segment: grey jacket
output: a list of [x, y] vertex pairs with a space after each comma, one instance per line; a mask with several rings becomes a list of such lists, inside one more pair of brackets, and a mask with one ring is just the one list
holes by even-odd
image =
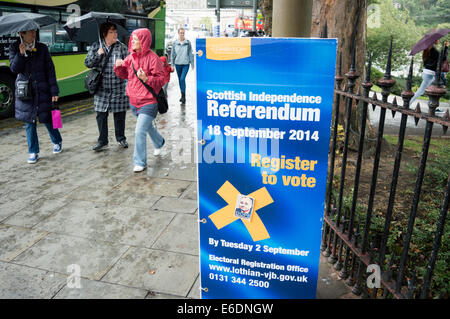
[[171, 55], [171, 59], [172, 59], [170, 64], [173, 66], [176, 65], [182, 65], [191, 64], [192, 68], [194, 65], [194, 58], [191, 44], [189, 40], [186, 39], [181, 43], [178, 39], [174, 41]]

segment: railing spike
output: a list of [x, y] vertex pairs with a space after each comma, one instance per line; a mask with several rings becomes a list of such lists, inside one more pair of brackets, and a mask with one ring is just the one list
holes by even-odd
[[412, 85], [412, 81], [413, 67], [413, 63], [414, 61], [413, 56], [411, 59], [409, 71], [406, 85], [406, 89], [407, 91], [411, 91]]
[[[372, 99], [375, 101], [378, 101], [377, 96], [377, 92], [374, 92], [373, 97], [372, 95]], [[376, 105], [377, 104], [372, 104], [372, 110], [375, 111]]]
[[417, 287], [415, 286], [416, 276], [416, 271], [414, 271], [413, 274], [412, 278], [407, 278], [408, 287], [407, 296], [410, 299], [412, 299], [414, 295], [414, 291], [415, 291]]
[[325, 24], [321, 35], [321, 38], [328, 38], [327, 25], [327, 20], [325, 20]]
[[[398, 98], [394, 97], [392, 104], [394, 107], [398, 107], [397, 100], [397, 99]], [[394, 118], [396, 113], [396, 110], [392, 109], [391, 108], [392, 117]]]
[[[450, 114], [449, 109], [447, 109], [443, 117], [444, 120], [449, 121], [450, 121]], [[446, 132], [447, 134], [448, 126], [443, 125], [443, 133], [445, 136]]]
[[449, 121], [450, 120], [450, 116], [449, 109], [447, 109], [443, 118], [447, 121]]
[[388, 58], [386, 66], [386, 70], [384, 76], [385, 78], [389, 79], [391, 78], [391, 74], [392, 58], [392, 52], [393, 36], [391, 36], [390, 43], [389, 53], [388, 54]]
[[367, 70], [366, 79], [366, 83], [369, 83], [371, 79], [371, 73], [372, 57], [372, 53], [369, 57], [369, 60]]
[[[415, 113], [421, 114], [420, 102], [419, 104], [419, 102], [416, 104]], [[420, 119], [421, 118], [415, 117], [414, 116], [415, 125], [417, 126]]]
[[415, 112], [420, 114], [421, 112], [420, 104], [421, 103], [417, 102], [415, 110]]

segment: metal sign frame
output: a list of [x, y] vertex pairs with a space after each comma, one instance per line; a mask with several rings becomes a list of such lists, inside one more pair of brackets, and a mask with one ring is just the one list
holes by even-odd
[[[219, 0], [220, 8], [222, 9], [231, 8], [252, 8], [255, 0]], [[216, 0], [207, 0], [207, 8], [217, 8], [217, 4]]]

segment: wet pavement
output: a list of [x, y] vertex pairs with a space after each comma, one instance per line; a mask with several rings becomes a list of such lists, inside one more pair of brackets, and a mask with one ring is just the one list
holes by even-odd
[[[402, 115], [397, 111], [394, 115], [389, 109], [386, 113], [384, 130], [385, 134], [389, 134], [398, 135]], [[416, 125], [414, 118], [410, 116], [408, 116], [406, 127], [406, 135], [424, 135], [426, 125], [426, 121], [422, 119]], [[380, 116], [381, 107], [376, 107], [374, 111], [370, 104], [369, 107], [369, 116], [371, 124], [377, 129]], [[429, 109], [427, 100], [417, 99], [410, 108], [411, 109], [415, 110], [417, 104], [419, 104], [421, 113], [428, 114]], [[447, 110], [450, 112], [450, 104], [445, 102], [441, 102], [435, 115], [438, 117], [444, 117]], [[448, 137], [449, 134], [445, 135], [441, 125], [434, 125], [432, 133], [433, 136]], [[391, 95], [388, 98], [388, 102], [392, 103], [396, 97], [398, 106], [403, 106], [403, 102], [402, 97]], [[381, 101], [382, 97], [381, 93], [377, 93], [377, 99]], [[373, 92], [369, 95], [372, 96]]]
[[[195, 73], [189, 71], [187, 80], [188, 84], [187, 105], [182, 108], [178, 102], [179, 92], [175, 72], [169, 87], [169, 113], [157, 117], [156, 126], [167, 141], [160, 156], [153, 156], [153, 145], [147, 141], [149, 169], [141, 173], [133, 173], [132, 154], [133, 156], [135, 119], [131, 112], [127, 112], [126, 135], [130, 146], [127, 150], [120, 147], [114, 137], [113, 116], [109, 116], [109, 148], [97, 153], [91, 150], [99, 136], [91, 99], [75, 102], [73, 107], [84, 107], [87, 111], [76, 113], [65, 112], [62, 130], [63, 152], [53, 155], [51, 142], [44, 126], [37, 125], [41, 151], [39, 160], [34, 166], [27, 163], [27, 142], [23, 124], [16, 122], [16, 127], [3, 124], [0, 134], [0, 298], [200, 298], [197, 210], [197, 192], [194, 137], [195, 121]], [[321, 257], [317, 294], [317, 298], [354, 298], [349, 289], [337, 276], [325, 259]]]

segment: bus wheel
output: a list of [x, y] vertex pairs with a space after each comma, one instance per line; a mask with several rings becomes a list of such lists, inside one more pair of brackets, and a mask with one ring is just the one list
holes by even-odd
[[0, 74], [0, 119], [8, 118], [14, 116], [14, 88], [15, 86], [13, 78], [7, 74]]

